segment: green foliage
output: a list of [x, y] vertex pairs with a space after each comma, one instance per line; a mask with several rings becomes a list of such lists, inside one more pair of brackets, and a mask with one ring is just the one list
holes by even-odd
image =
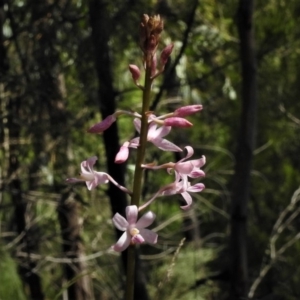
[[0, 295], [0, 300], [25, 300], [27, 299], [24, 292], [22, 282], [17, 270], [17, 266], [15, 261], [1, 245], [0, 248], [0, 258], [1, 256], [0, 265], [1, 274]]

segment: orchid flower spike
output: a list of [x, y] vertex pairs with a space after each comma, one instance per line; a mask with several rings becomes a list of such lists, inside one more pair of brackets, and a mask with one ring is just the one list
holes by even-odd
[[150, 211], [145, 214], [138, 220], [138, 209], [136, 205], [126, 206], [126, 219], [117, 212], [112, 219], [115, 226], [120, 230], [124, 232], [117, 242], [112, 248], [114, 251], [121, 252], [125, 250], [130, 244], [140, 244], [146, 242], [152, 244], [156, 244], [158, 236], [155, 232], [145, 228], [152, 224], [157, 216], [154, 213]]
[[65, 180], [69, 183], [85, 182], [89, 191], [95, 188], [99, 185], [108, 183], [109, 181], [111, 182], [123, 191], [129, 194], [132, 194], [132, 192], [126, 188], [120, 185], [108, 174], [104, 172], [100, 172], [94, 171], [93, 167], [98, 157], [94, 156], [89, 158], [81, 163], [81, 173], [79, 178], [69, 178]]

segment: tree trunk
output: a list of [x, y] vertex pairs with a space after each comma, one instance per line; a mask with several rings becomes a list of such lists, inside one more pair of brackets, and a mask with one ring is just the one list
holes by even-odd
[[250, 184], [256, 129], [257, 84], [256, 67], [256, 62], [254, 46], [254, 31], [253, 20], [254, 0], [240, 0], [237, 15], [237, 23], [240, 41], [240, 53], [242, 72], [242, 108], [240, 124], [240, 131], [238, 139], [234, 180], [232, 191], [231, 231], [231, 291], [230, 300], [246, 298], [248, 291], [247, 238], [247, 209], [250, 190]]
[[[60, 226], [63, 243], [63, 251], [66, 258], [78, 260], [77, 259], [83, 256], [83, 247], [80, 236], [80, 228], [78, 212], [78, 205], [75, 200], [73, 195], [67, 189], [61, 196], [60, 203], [57, 210], [58, 212]], [[83, 274], [86, 269], [86, 263], [74, 261], [64, 265], [65, 276], [67, 281], [70, 282], [77, 278], [76, 282], [68, 287], [68, 300], [81, 300], [92, 299], [89, 276]]]
[[[115, 99], [115, 92], [113, 86], [112, 70], [109, 45], [110, 35], [113, 25], [110, 19], [106, 1], [100, 0], [91, 0], [89, 9], [90, 11], [90, 22], [92, 29], [92, 38], [94, 46], [95, 58], [95, 64], [98, 76], [99, 90], [99, 107], [103, 119], [109, 115], [113, 114], [116, 108]], [[124, 185], [125, 169], [123, 164], [114, 164], [115, 156], [120, 149], [117, 122], [115, 122], [110, 128], [103, 133], [104, 142], [107, 160], [107, 171], [119, 184]], [[112, 214], [119, 213], [124, 215], [127, 204], [127, 199], [125, 194], [119, 189], [110, 183], [108, 191], [108, 195], [110, 199]], [[142, 299], [145, 300], [149, 299], [146, 288], [146, 280], [141, 268], [141, 263], [137, 255], [136, 266], [135, 299], [138, 300]], [[127, 250], [122, 253], [122, 261], [126, 273], [127, 257]], [[120, 237], [121, 232], [117, 231], [117, 237]]]
[[[34, 50], [34, 63], [39, 73], [37, 85], [39, 88], [39, 96], [36, 100], [42, 103], [45, 116], [43, 121], [47, 129], [42, 132], [42, 137], [38, 137], [36, 141], [35, 150], [39, 152], [44, 151], [50, 157], [54, 157], [53, 171], [56, 176], [54, 176], [53, 188], [56, 193], [61, 195], [57, 210], [62, 239], [62, 250], [66, 258], [78, 260], [84, 255], [84, 251], [80, 236], [80, 225], [76, 202], [70, 191], [61, 181], [63, 177], [61, 166], [68, 160], [69, 139], [68, 128], [66, 125], [68, 121], [68, 115], [65, 106], [64, 96], [65, 90], [63, 76], [60, 72], [60, 63], [59, 54], [55, 46], [56, 40], [56, 32], [57, 28], [48, 21], [47, 16], [51, 13], [52, 1], [44, 1], [37, 3], [32, 3], [32, 24], [37, 24], [35, 30], [40, 36], [35, 45]], [[67, 291], [69, 300], [77, 300], [92, 299], [92, 292], [90, 286], [90, 277], [86, 274], [86, 264], [79, 262], [71, 262], [68, 264], [64, 265], [64, 279], [67, 280]], [[40, 141], [46, 137], [59, 146], [51, 150], [39, 149], [42, 146]], [[32, 166], [33, 169], [37, 167], [40, 168], [40, 163], [36, 166]], [[40, 153], [35, 153], [38, 158]]]

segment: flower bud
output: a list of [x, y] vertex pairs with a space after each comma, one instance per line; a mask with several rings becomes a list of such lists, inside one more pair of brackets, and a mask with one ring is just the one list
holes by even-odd
[[136, 65], [130, 64], [129, 66], [129, 70], [131, 73], [133, 80], [136, 81], [140, 78], [140, 70]]
[[157, 59], [156, 52], [153, 56], [152, 60], [151, 69], [151, 76], [155, 76], [156, 72], [157, 63]]
[[172, 52], [174, 45], [175, 44], [169, 44], [169, 45], [165, 47], [161, 53], [160, 60], [161, 65], [163, 66], [167, 63], [168, 59]]
[[184, 106], [179, 108], [174, 111], [174, 116], [179, 117], [184, 117], [195, 113], [202, 110], [203, 108], [203, 106], [201, 105], [187, 105], [189, 106]]
[[94, 125], [89, 129], [88, 130], [89, 133], [101, 133], [110, 127], [116, 120], [116, 118], [114, 114], [106, 117], [105, 119], [98, 123]]
[[164, 126], [179, 127], [190, 127], [194, 125], [185, 119], [178, 117], [171, 117], [164, 120]]

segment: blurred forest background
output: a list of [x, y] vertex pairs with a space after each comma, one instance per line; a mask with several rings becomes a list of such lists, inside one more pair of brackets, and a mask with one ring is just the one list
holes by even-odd
[[[206, 189], [200, 194], [193, 194], [193, 208], [185, 213], [179, 207], [180, 195], [157, 200], [150, 208], [158, 215], [154, 228], [160, 236], [156, 246], [142, 246], [139, 253], [136, 300], [159, 299], [217, 299], [277, 299], [289, 300], [300, 299], [300, 203], [300, 115], [300, 2], [295, 0], [277, 0], [257, 1], [252, 12], [252, 1], [238, 0], [217, 1], [205, 0], [139, 0], [0, 0], [0, 162], [0, 300], [44, 300], [123, 299], [125, 257], [108, 250], [119, 234], [112, 226], [111, 217], [117, 211], [124, 214], [127, 198], [112, 186], [101, 186], [91, 192], [83, 185], [65, 185], [65, 178], [79, 174], [80, 162], [93, 155], [99, 158], [95, 169], [109, 172], [118, 182], [131, 186], [134, 162], [133, 150], [127, 164], [114, 165], [114, 158], [121, 144], [135, 134], [131, 118], [122, 118], [101, 136], [86, 133], [86, 129], [117, 109], [139, 110], [141, 106], [141, 92], [134, 85], [127, 67], [130, 62], [141, 66], [141, 52], [138, 45], [138, 28], [142, 14], [160, 14], [165, 21], [160, 50], [172, 41], [175, 45], [167, 70], [154, 85], [152, 109], [157, 113], [169, 112], [182, 105], [203, 104], [205, 110], [189, 118], [195, 126], [185, 130], [174, 129], [168, 138], [180, 146], [191, 145], [195, 150], [195, 158], [205, 155], [207, 159], [204, 182]], [[172, 181], [164, 171], [146, 172], [143, 199], [148, 199], [159, 187]], [[166, 162], [179, 160], [181, 156], [159, 151], [150, 145], [146, 161]]]

